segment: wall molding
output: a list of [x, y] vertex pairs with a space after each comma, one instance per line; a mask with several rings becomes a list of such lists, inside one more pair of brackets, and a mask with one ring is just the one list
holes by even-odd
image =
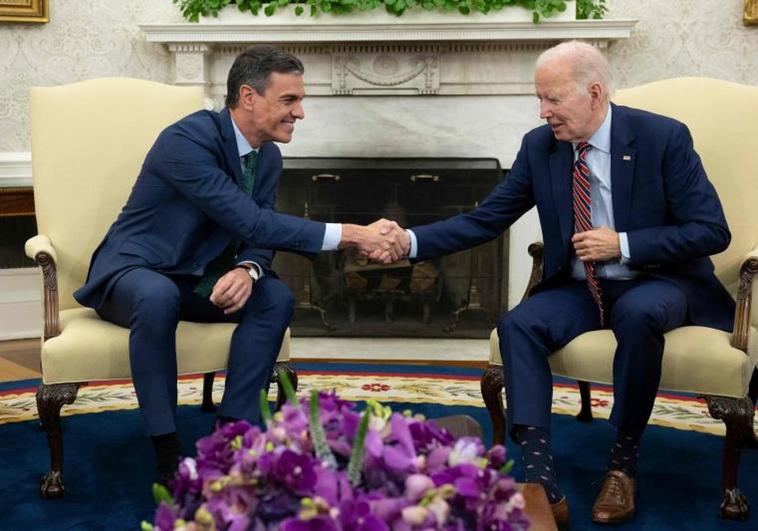
[[40, 337], [42, 328], [42, 309], [41, 294], [42, 284], [38, 267], [22, 268], [0, 269], [0, 332], [0, 340], [5, 340]]
[[32, 179], [31, 156], [31, 152], [0, 152], [0, 188], [9, 187], [27, 187], [32, 186]]

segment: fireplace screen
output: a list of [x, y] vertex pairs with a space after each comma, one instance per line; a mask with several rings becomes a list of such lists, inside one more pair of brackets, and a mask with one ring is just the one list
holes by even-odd
[[[412, 263], [406, 260], [387, 266], [372, 264], [351, 250], [320, 254], [315, 262], [289, 253], [278, 252], [273, 267], [296, 295], [296, 309], [291, 328], [295, 336], [365, 336], [486, 338], [504, 308], [508, 297], [505, 270], [507, 243], [505, 234], [497, 239], [473, 249], [437, 259]], [[504, 177], [497, 159], [402, 158], [285, 158], [277, 205], [278, 211], [327, 222], [370, 223], [381, 217], [394, 220], [405, 228], [428, 223], [470, 210]]]

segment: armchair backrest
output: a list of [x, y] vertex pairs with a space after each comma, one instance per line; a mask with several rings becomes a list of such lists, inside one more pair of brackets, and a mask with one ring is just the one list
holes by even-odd
[[124, 78], [101, 78], [59, 87], [32, 87], [30, 93], [32, 168], [35, 204], [38, 232], [49, 237], [56, 251], [59, 306], [61, 310], [78, 306], [71, 294], [84, 283], [92, 253], [123, 206], [135, 181], [147, 152], [162, 129], [186, 115], [203, 108], [203, 95], [201, 87], [177, 87], [149, 81]]
[[[758, 86], [749, 86], [710, 78], [687, 77], [668, 79], [618, 91], [614, 101], [619, 104], [643, 109], [674, 118], [686, 124], [692, 134], [695, 148], [701, 158], [706, 171], [720, 197], [732, 235], [732, 242], [727, 250], [713, 257], [717, 276], [732, 294], [736, 293], [740, 266], [745, 255], [758, 244], [758, 132]], [[758, 325], [754, 316], [754, 324]]]

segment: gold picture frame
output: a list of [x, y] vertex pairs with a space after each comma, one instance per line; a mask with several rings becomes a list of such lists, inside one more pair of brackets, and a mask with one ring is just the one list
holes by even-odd
[[0, 0], [0, 22], [49, 23], [49, 0]]
[[745, 25], [758, 25], [758, 0], [744, 0], [744, 8], [743, 21]]

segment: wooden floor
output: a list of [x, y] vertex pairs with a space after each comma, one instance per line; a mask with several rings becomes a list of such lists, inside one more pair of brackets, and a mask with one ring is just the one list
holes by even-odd
[[40, 377], [40, 339], [23, 339], [21, 340], [12, 340], [0, 341], [0, 382], [12, 381], [37, 378]]

